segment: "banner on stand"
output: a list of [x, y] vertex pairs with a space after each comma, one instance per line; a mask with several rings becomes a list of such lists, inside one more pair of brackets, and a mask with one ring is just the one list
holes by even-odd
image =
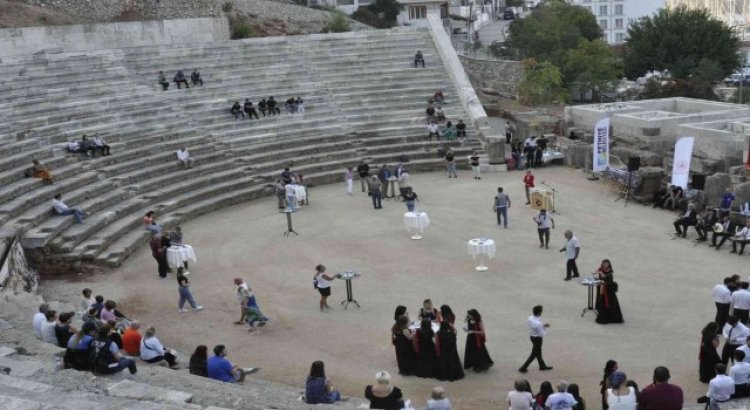
[[602, 172], [609, 168], [610, 161], [609, 157], [610, 143], [610, 118], [606, 117], [597, 122], [594, 130], [593, 151], [593, 172]]
[[674, 185], [679, 186], [686, 190], [688, 185], [690, 165], [694, 141], [694, 137], [682, 137], [677, 140], [675, 147], [671, 183]]

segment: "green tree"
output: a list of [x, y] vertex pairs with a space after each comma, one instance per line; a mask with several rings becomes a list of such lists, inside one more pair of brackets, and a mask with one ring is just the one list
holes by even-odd
[[519, 95], [522, 103], [534, 105], [545, 104], [556, 102], [564, 102], [567, 100], [568, 92], [565, 88], [562, 74], [558, 68], [553, 64], [546, 61], [539, 63], [533, 59], [527, 59], [522, 62], [524, 66], [525, 76], [519, 87]]
[[621, 62], [610, 46], [600, 39], [591, 41], [581, 38], [576, 48], [568, 51], [565, 57], [565, 62], [562, 70], [566, 82], [569, 86], [575, 83], [584, 94], [588, 89], [601, 90], [607, 88], [611, 83], [618, 79], [622, 72]]
[[336, 33], [347, 32], [351, 30], [350, 22], [347, 16], [343, 12], [336, 10], [331, 13], [331, 18], [328, 23], [327, 27], [327, 31], [332, 33]]
[[581, 38], [591, 41], [601, 37], [602, 32], [593, 14], [582, 7], [571, 5], [563, 1], [551, 0], [543, 7], [535, 9], [530, 16], [514, 22], [510, 28], [510, 35], [507, 42], [510, 47], [520, 50], [523, 56], [527, 58], [533, 58], [539, 61], [548, 61], [562, 68], [568, 51], [577, 47]]
[[[627, 77], [633, 79], [643, 75], [650, 70], [668, 70], [674, 79], [685, 80], [697, 75], [711, 75], [711, 80], [719, 80], [740, 66], [740, 41], [730, 28], [723, 22], [714, 18], [704, 9], [693, 10], [681, 6], [676, 8], [662, 9], [653, 16], [643, 18], [628, 27], [628, 39], [624, 57], [624, 70]], [[700, 74], [702, 60], [712, 61], [718, 69], [709, 73], [705, 71], [705, 63]]]
[[379, 16], [390, 22], [395, 22], [402, 8], [401, 4], [399, 4], [397, 0], [377, 0], [368, 6], [368, 9]]

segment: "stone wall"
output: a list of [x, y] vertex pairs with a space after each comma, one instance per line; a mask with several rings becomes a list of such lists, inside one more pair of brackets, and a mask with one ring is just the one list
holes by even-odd
[[128, 19], [174, 19], [198, 17], [215, 17], [220, 15], [220, 2], [215, 0], [20, 0], [24, 3], [31, 5], [62, 12], [74, 16], [96, 21], [108, 21], [119, 18]]
[[226, 18], [221, 18], [201, 18], [181, 20], [167, 20], [109, 23], [64, 26], [0, 29], [0, 57], [4, 62], [45, 50], [53, 50], [65, 52], [84, 51], [153, 45], [182, 44], [194, 44], [229, 39], [229, 30]]
[[503, 96], [512, 97], [516, 95], [518, 87], [523, 78], [523, 69], [521, 63], [516, 61], [497, 61], [474, 59], [463, 56], [458, 56], [473, 86], [478, 89], [489, 89], [498, 93]]

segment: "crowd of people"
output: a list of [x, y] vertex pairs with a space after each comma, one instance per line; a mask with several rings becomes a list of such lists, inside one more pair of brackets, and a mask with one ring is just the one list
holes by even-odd
[[[182, 70], [178, 70], [171, 81], [177, 85], [178, 89], [181, 89], [183, 84], [186, 88], [190, 88], [190, 86], [185, 75]], [[203, 86], [203, 80], [200, 73], [196, 67], [191, 74], [190, 79], [194, 87]], [[163, 91], [167, 91], [171, 83], [167, 81], [166, 76], [161, 69], [158, 74], [157, 81], [162, 87]]]
[[94, 135], [93, 140], [88, 138], [88, 136], [84, 134], [80, 141], [76, 140], [70, 141], [67, 145], [67, 151], [70, 153], [77, 153], [82, 154], [87, 158], [94, 158], [98, 152], [103, 156], [107, 156], [111, 155], [110, 151], [110, 147], [104, 139], [104, 138], [97, 134]]
[[[538, 137], [532, 135], [524, 140], [523, 142], [514, 138], [510, 140], [511, 151], [511, 155], [515, 169], [520, 170], [545, 166], [544, 157], [544, 152], [547, 150], [549, 142], [544, 136]], [[511, 127], [508, 122], [506, 129]], [[506, 132], [506, 140], [509, 136]]]
[[[230, 110], [236, 121], [246, 118], [251, 120], [254, 116], [257, 121], [259, 116], [254, 103], [247, 97], [242, 105], [239, 101], [235, 101]], [[258, 102], [257, 107], [263, 117], [281, 115], [281, 110], [273, 96], [267, 98], [263, 98]], [[300, 96], [288, 98], [285, 102], [285, 109], [288, 115], [292, 115], [299, 114], [303, 115], [305, 112], [304, 101]]]

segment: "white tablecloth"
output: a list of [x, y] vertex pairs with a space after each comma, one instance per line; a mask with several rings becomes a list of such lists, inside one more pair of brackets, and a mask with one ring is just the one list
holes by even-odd
[[424, 212], [406, 212], [404, 215], [404, 225], [408, 232], [423, 233], [428, 226], [430, 221], [428, 215]]
[[306, 188], [304, 186], [298, 185], [294, 185], [295, 195], [296, 199], [298, 202], [303, 201], [305, 201], [307, 196]]
[[186, 261], [196, 263], [197, 259], [193, 249], [190, 245], [174, 245], [167, 248], [167, 260], [169, 265], [175, 267], [183, 266], [181, 265]]
[[546, 164], [554, 160], [560, 159], [564, 160], [566, 158], [565, 157], [561, 152], [557, 151], [548, 150], [543, 153], [542, 161]]
[[478, 257], [485, 257], [491, 259], [495, 257], [496, 249], [494, 241], [490, 239], [484, 239], [476, 238], [468, 241], [467, 245], [469, 253], [475, 261]]

